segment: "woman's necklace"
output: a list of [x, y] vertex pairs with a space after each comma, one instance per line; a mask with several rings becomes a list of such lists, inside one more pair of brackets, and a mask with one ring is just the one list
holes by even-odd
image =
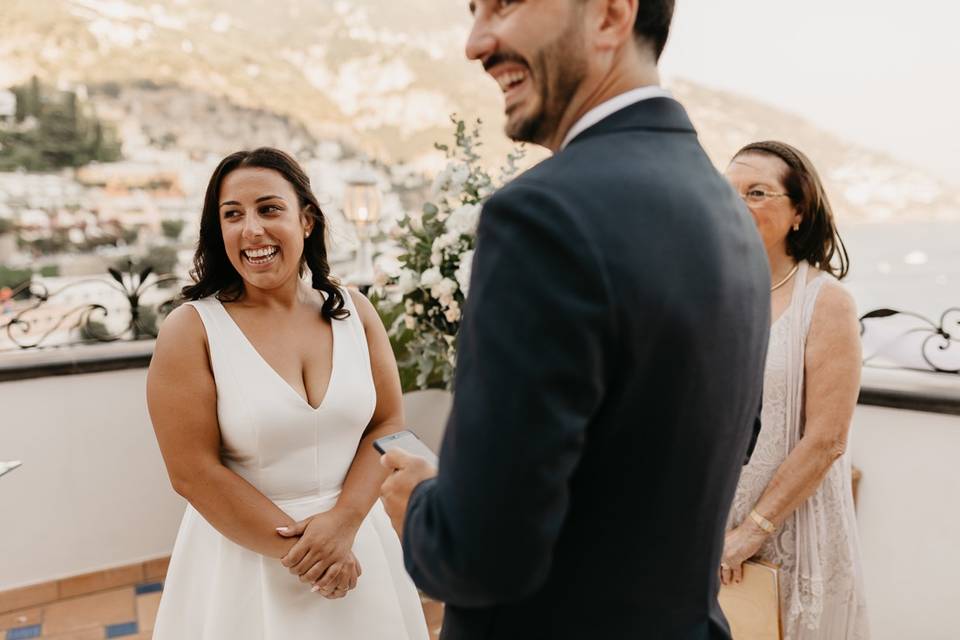
[[771, 287], [770, 291], [772, 292], [776, 290], [782, 286], [792, 278], [797, 271], [799, 267], [799, 263], [797, 263], [789, 273], [780, 281], [776, 284]]

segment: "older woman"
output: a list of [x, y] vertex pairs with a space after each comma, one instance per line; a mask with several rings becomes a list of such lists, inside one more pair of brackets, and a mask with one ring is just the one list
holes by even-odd
[[427, 640], [428, 634], [416, 590], [403, 568], [400, 543], [377, 496], [385, 476], [371, 441], [402, 429], [403, 419], [399, 377], [386, 332], [369, 300], [341, 287], [329, 276], [323, 215], [306, 174], [290, 156], [273, 148], [228, 155], [215, 170], [206, 192], [194, 265], [196, 282], [182, 291], [188, 301], [164, 320], [148, 375], [147, 396], [151, 417], [173, 487], [189, 501], [175, 545], [154, 630], [154, 640], [230, 639], [271, 640], [314, 638]]
[[761, 430], [753, 456], [744, 469], [734, 499], [720, 572], [723, 583], [740, 582], [743, 561], [755, 557], [780, 565], [783, 632], [786, 640], [838, 640], [868, 638], [855, 517], [846, 442], [858, 395], [861, 355], [855, 302], [838, 281], [847, 274], [848, 259], [819, 176], [805, 154], [780, 142], [757, 142], [740, 149], [725, 172], [752, 212], [768, 253], [771, 272], [772, 325], [766, 366]]

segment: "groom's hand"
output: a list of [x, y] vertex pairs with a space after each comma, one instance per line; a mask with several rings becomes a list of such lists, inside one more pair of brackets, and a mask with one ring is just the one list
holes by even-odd
[[438, 471], [424, 459], [401, 450], [395, 449], [389, 451], [381, 457], [381, 465], [388, 469], [392, 472], [381, 487], [381, 499], [397, 534], [402, 538], [404, 520], [409, 498], [415, 487], [423, 481], [436, 476]]

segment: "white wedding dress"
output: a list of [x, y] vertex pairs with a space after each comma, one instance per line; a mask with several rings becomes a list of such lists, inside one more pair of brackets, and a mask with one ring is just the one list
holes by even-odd
[[[277, 561], [233, 543], [208, 524], [192, 506], [187, 507], [175, 544], [154, 629], [155, 640], [427, 640], [428, 633], [417, 591], [404, 569], [400, 543], [379, 500], [359, 528], [353, 550], [363, 569], [356, 588], [341, 599], [329, 600], [311, 591]], [[320, 406], [314, 409], [265, 362], [216, 298], [190, 302], [199, 313], [207, 334], [218, 399], [223, 463], [256, 487], [296, 521], [329, 509], [334, 505], [365, 428], [374, 411], [376, 399], [364, 329], [348, 292], [342, 291], [350, 318], [333, 321], [333, 366], [328, 389]]]
[[[866, 640], [869, 636], [863, 591], [859, 545], [851, 487], [851, 466], [849, 454], [845, 453], [829, 470], [816, 492], [800, 506], [766, 542], [757, 557], [780, 566], [781, 615], [785, 640]], [[822, 273], [807, 283], [808, 266], [803, 262], [796, 276], [791, 305], [771, 326], [763, 389], [762, 427], [752, 458], [742, 471], [728, 525], [731, 529], [744, 521], [789, 453], [793, 450], [803, 433], [804, 349], [818, 293], [827, 276]]]

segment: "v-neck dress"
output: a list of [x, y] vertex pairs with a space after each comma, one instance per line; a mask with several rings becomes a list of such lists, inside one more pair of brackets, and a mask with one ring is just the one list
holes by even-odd
[[[275, 559], [260, 555], [225, 538], [188, 504], [173, 550], [154, 629], [153, 640], [426, 640], [428, 633], [416, 589], [404, 569], [400, 543], [379, 500], [359, 528], [353, 550], [363, 569], [356, 588], [341, 599], [329, 600], [312, 592]], [[296, 520], [333, 508], [377, 401], [364, 329], [348, 291], [342, 291], [350, 317], [332, 321], [333, 341], [332, 371], [326, 394], [318, 407], [312, 407], [259, 354], [218, 300], [212, 297], [188, 303], [198, 311], [206, 331], [211, 365], [216, 384], [222, 462]]]

